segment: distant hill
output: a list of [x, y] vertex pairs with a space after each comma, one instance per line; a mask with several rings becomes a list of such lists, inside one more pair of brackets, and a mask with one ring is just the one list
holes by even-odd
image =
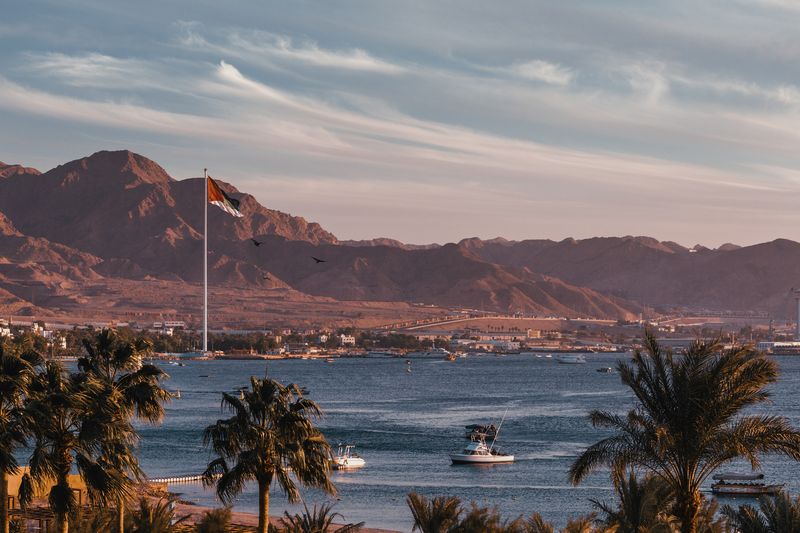
[[[106, 291], [109, 313], [118, 306], [136, 307], [136, 282], [145, 288], [162, 279], [165, 305], [180, 306], [182, 284], [195, 284], [202, 280], [203, 178], [174, 179], [154, 161], [128, 151], [102, 152], [58, 166], [44, 173], [17, 165], [0, 165], [0, 288], [4, 289], [0, 309], [24, 306], [35, 309], [34, 301], [53, 307], [78, 309], [89, 291]], [[636, 303], [575, 284], [521, 262], [496, 261], [481, 254], [493, 246], [518, 246], [498, 238], [480, 245], [413, 246], [385, 239], [340, 243], [334, 235], [311, 221], [267, 208], [222, 180], [218, 180], [227, 193], [240, 200], [243, 218], [233, 218], [215, 207], [209, 206], [209, 278], [218, 291], [230, 286], [233, 296], [252, 289], [253, 299], [264, 290], [280, 291], [281, 297], [313, 303], [306, 295], [349, 301], [415, 302], [502, 311], [523, 311], [555, 315], [630, 318], [640, 311]], [[126, 294], [113, 292], [112, 280], [125, 280]], [[310, 256], [325, 258], [325, 263], [315, 263]], [[10, 293], [20, 301], [6, 303]], [[251, 238], [264, 243], [256, 247]]]
[[486, 261], [509, 267], [524, 267], [543, 274], [557, 277], [567, 282], [649, 305], [662, 307], [679, 306], [696, 309], [770, 312], [784, 316], [791, 316], [788, 292], [791, 287], [800, 286], [800, 244], [785, 239], [744, 247], [728, 244], [713, 250], [700, 246], [689, 249], [671, 242], [660, 242], [652, 238], [627, 236], [578, 240], [568, 239], [559, 242], [548, 240], [529, 240], [511, 243], [490, 242], [473, 239], [462, 241], [459, 245]]

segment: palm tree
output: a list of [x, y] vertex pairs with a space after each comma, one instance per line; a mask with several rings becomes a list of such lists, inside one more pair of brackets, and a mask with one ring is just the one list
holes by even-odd
[[39, 363], [37, 354], [27, 351], [23, 357], [18, 356], [4, 338], [0, 336], [0, 519], [1, 533], [9, 533], [10, 527], [8, 509], [8, 477], [18, 472], [19, 466], [14, 454], [17, 449], [25, 445], [29, 433], [25, 418], [23, 403], [29, 384], [35, 373], [34, 365]]
[[[124, 533], [124, 519], [125, 503], [131, 494], [132, 478], [138, 481], [143, 477], [137, 458], [129, 443], [115, 441], [113, 435], [104, 432], [104, 417], [114, 418], [118, 424], [130, 423], [133, 418], [152, 424], [160, 422], [164, 416], [163, 404], [169, 401], [171, 396], [160, 384], [167, 374], [154, 365], [141, 363], [142, 357], [152, 349], [149, 342], [139, 339], [133, 342], [126, 342], [112, 329], [103, 329], [91, 339], [84, 339], [85, 356], [78, 359], [78, 368], [88, 378], [97, 381], [96, 395], [92, 400], [93, 412], [86, 418], [84, 431], [95, 431], [101, 435], [102, 459], [107, 468], [113, 469], [124, 482], [118, 494], [108, 495], [116, 500], [117, 510], [117, 533]], [[138, 441], [138, 435], [132, 427], [130, 430]], [[93, 423], [99, 426], [90, 427]]]
[[488, 533], [527, 533], [527, 523], [520, 517], [513, 520], [503, 520], [497, 508], [493, 508], [481, 507], [473, 502], [470, 509], [458, 525], [450, 530], [454, 533], [471, 533], [475, 532]]
[[459, 524], [462, 511], [461, 501], [456, 497], [449, 497], [439, 496], [430, 500], [419, 494], [413, 492], [408, 494], [406, 501], [412, 513], [414, 521], [413, 531], [420, 531], [420, 533], [444, 533], [450, 531]]
[[[88, 417], [96, 412], [90, 402], [97, 397], [100, 384], [96, 381], [77, 374], [68, 374], [58, 362], [48, 361], [30, 384], [26, 412], [31, 418], [35, 441], [29, 462], [30, 470], [23, 476], [19, 491], [21, 504], [26, 505], [31, 501], [35, 486], [44, 487], [51, 483], [48, 498], [49, 505], [55, 516], [57, 533], [68, 533], [68, 516], [78, 508], [75, 496], [69, 484], [69, 475], [74, 464], [89, 490], [89, 495], [95, 503], [106, 504], [109, 500], [108, 495], [118, 494], [126, 483], [108, 463], [98, 458], [101, 451], [101, 437], [112, 435], [116, 442], [129, 446], [135, 441], [129, 424], [122, 424], [112, 417], [106, 416], [102, 419], [103, 424], [86, 422]], [[102, 425], [102, 433], [95, 430]], [[86, 427], [95, 429], [87, 432]]]
[[174, 508], [175, 498], [164, 498], [159, 500], [153, 501], [147, 498], [141, 498], [139, 502], [139, 507], [132, 512], [127, 520], [128, 530], [132, 533], [172, 533], [177, 530], [176, 526], [186, 521], [191, 515], [187, 515], [180, 517], [176, 516]]
[[618, 501], [618, 507], [614, 508], [606, 503], [590, 500], [605, 516], [598, 521], [600, 525], [617, 533], [671, 533], [674, 529], [674, 518], [668, 512], [672, 504], [669, 488], [660, 478], [652, 475], [645, 476], [642, 480], [637, 478], [635, 472], [631, 470], [627, 476], [620, 472], [613, 474], [614, 486]]
[[230, 506], [217, 509], [212, 509], [204, 513], [197, 525], [197, 533], [225, 533], [229, 530], [232, 517], [232, 512]]
[[641, 467], [665, 480], [675, 499], [672, 513], [679, 519], [682, 533], [697, 533], [698, 517], [702, 504], [699, 487], [719, 466], [742, 456], [756, 469], [760, 464], [759, 455], [763, 453], [781, 453], [800, 460], [800, 435], [784, 418], [768, 415], [741, 415], [743, 410], [769, 400], [766, 386], [777, 380], [778, 366], [762, 354], [747, 347], [724, 348], [718, 341], [696, 341], [681, 358], [661, 349], [655, 338], [647, 331], [645, 338], [646, 354], [636, 350], [631, 363], [619, 362], [618, 369], [623, 383], [630, 387], [636, 399], [636, 405], [625, 417], [604, 411], [592, 411], [590, 419], [593, 426], [615, 430], [615, 434], [592, 445], [577, 458], [570, 470], [571, 481], [577, 484], [603, 464], [623, 471], [629, 466]]
[[800, 531], [800, 496], [793, 500], [786, 492], [774, 497], [762, 497], [759, 502], [759, 508], [757, 509], [750, 505], [744, 505], [736, 509], [727, 505], [723, 507], [722, 513], [727, 519], [729, 526], [741, 533], [772, 533]]
[[333, 522], [338, 519], [345, 519], [340, 513], [332, 512], [333, 504], [322, 504], [318, 509], [315, 504], [312, 511], [304, 503], [304, 512], [299, 514], [291, 515], [287, 512], [284, 512], [284, 517], [280, 519], [280, 524], [282, 529], [282, 533], [357, 533], [364, 525], [364, 521], [356, 524], [334, 525]]
[[550, 523], [546, 522], [540, 514], [536, 512], [529, 517], [526, 522], [524, 531], [527, 533], [555, 533], [555, 527]]
[[285, 386], [273, 379], [251, 377], [251, 389], [243, 393], [243, 399], [223, 392], [221, 407], [234, 415], [230, 418], [218, 421], [205, 429], [203, 437], [204, 445], [210, 448], [218, 457], [209, 463], [204, 474], [204, 482], [207, 486], [216, 484], [217, 495], [224, 503], [231, 503], [233, 498], [242, 492], [247, 482], [257, 481], [259, 493], [259, 533], [267, 533], [269, 521], [269, 489], [275, 480], [291, 502], [299, 502], [299, 490], [294, 478], [304, 485], [318, 488], [335, 495], [335, 489], [330, 479], [330, 446], [314, 423], [322, 414], [317, 404], [305, 397], [302, 389], [294, 384]]
[[564, 529], [562, 529], [561, 533], [594, 533], [595, 529], [594, 528], [595, 515], [593, 513], [588, 515], [582, 516], [568, 520]]

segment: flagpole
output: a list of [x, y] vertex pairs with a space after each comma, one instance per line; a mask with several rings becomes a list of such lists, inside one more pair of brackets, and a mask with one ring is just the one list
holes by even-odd
[[205, 354], [208, 350], [208, 264], [208, 239], [207, 235], [208, 217], [208, 186], [207, 169], [204, 168], [204, 297], [203, 310], [204, 314], [203, 319], [203, 353]]

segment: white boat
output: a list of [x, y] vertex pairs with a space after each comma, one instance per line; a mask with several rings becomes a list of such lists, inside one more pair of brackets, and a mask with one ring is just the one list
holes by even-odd
[[354, 447], [353, 445], [343, 445], [339, 444], [336, 455], [331, 459], [332, 463], [332, 468], [335, 470], [342, 470], [357, 469], [365, 466], [366, 461], [353, 451]]
[[405, 357], [410, 358], [428, 358], [445, 359], [453, 354], [444, 348], [434, 348], [426, 351], [419, 351], [411, 352], [407, 353]]
[[513, 455], [502, 453], [491, 445], [487, 445], [484, 438], [468, 442], [461, 452], [451, 453], [449, 455], [453, 464], [492, 464], [513, 463], [514, 459]]
[[595, 370], [599, 373], [606, 373], [611, 374], [615, 372], [615, 370], [611, 367], [602, 367]]
[[479, 433], [459, 452], [450, 453], [449, 455], [453, 464], [493, 464], [514, 463], [514, 456], [510, 454], [502, 453], [494, 447], [505, 417], [505, 413], [495, 432], [491, 444], [487, 445], [484, 434]]
[[783, 488], [783, 484], [776, 484], [768, 485], [763, 482], [764, 477], [764, 473], [721, 473], [715, 474], [712, 478], [717, 482], [712, 485], [712, 493], [724, 495], [756, 496], [767, 495], [774, 495], [780, 493]]
[[583, 354], [575, 353], [562, 353], [557, 358], [558, 363], [563, 364], [585, 364], [586, 362], [585, 356]]

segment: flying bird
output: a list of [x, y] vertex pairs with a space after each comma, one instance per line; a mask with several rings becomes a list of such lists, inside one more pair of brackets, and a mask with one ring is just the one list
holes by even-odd
[[326, 260], [317, 258], [318, 257], [311, 256], [311, 257], [315, 262], [317, 264], [327, 262]]
[[260, 246], [262, 243], [253, 238], [250, 239], [256, 247]]

